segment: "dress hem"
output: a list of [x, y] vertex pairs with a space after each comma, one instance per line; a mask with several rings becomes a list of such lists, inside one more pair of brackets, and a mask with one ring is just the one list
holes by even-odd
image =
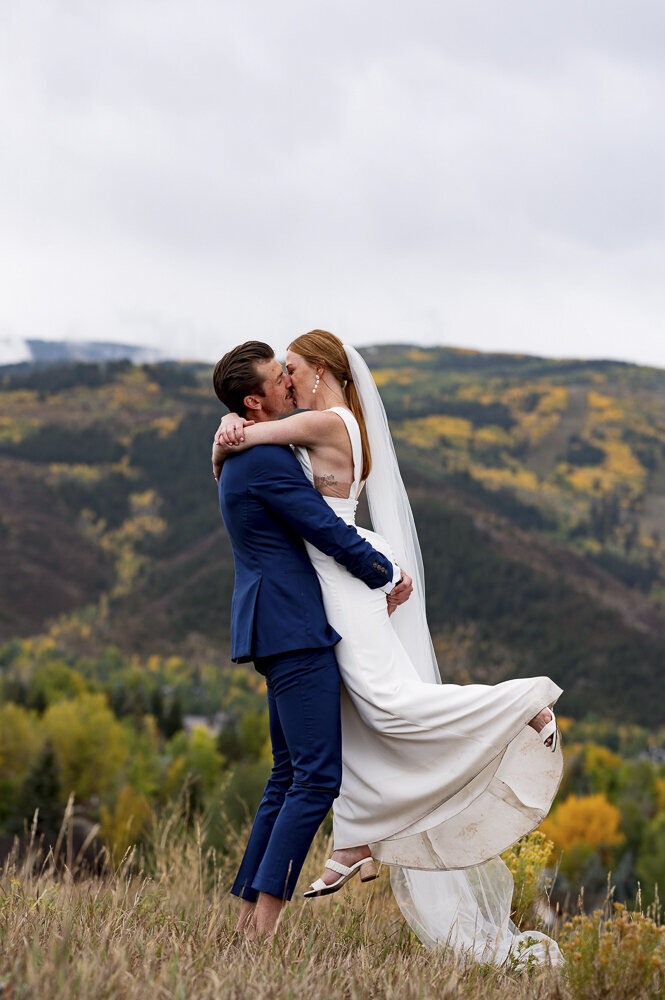
[[[373, 845], [379, 845], [385, 842], [392, 841], [398, 841], [407, 837], [427, 834], [427, 829], [418, 832], [418, 834], [409, 834], [404, 832], [424, 819], [429, 814], [435, 811], [460, 792], [461, 788], [451, 794], [438, 801], [435, 805], [431, 806], [416, 819], [411, 819], [407, 826], [400, 827], [399, 829], [381, 837], [363, 838], [352, 844], [346, 844], [340, 845], [335, 841], [334, 850], [345, 850], [364, 845], [366, 843]], [[559, 693], [554, 700], [534, 709], [532, 705], [540, 704], [535, 702], [529, 702], [529, 708], [524, 711], [523, 716], [524, 720], [515, 726], [515, 731], [506, 744], [501, 747], [498, 751], [486, 760], [465, 784], [474, 779], [487, 767], [488, 767], [499, 757], [504, 754], [513, 741], [526, 726], [532, 718], [545, 708], [550, 708], [556, 703], [563, 692], [559, 688]], [[441, 823], [436, 823], [429, 829], [435, 829], [462, 812], [465, 807], [464, 805], [455, 813], [451, 814], [446, 820]], [[554, 798], [562, 780], [563, 770], [551, 799], [550, 803]], [[415, 868], [418, 866], [404, 865], [400, 863], [394, 863], [401, 867], [411, 867]], [[530, 832], [537, 827], [542, 820], [527, 832]], [[480, 795], [485, 794], [486, 788], [478, 794]], [[475, 867], [474, 863], [463, 867]], [[421, 870], [438, 870], [426, 868]], [[543, 751], [547, 751], [547, 748], [543, 746]], [[404, 833], [403, 837], [398, 836], [402, 833]], [[547, 811], [543, 815], [543, 819], [547, 812]], [[512, 841], [513, 845], [517, 841]]]

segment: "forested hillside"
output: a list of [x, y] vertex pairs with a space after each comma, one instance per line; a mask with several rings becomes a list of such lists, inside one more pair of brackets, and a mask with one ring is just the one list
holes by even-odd
[[[229, 662], [229, 615], [234, 573], [209, 462], [210, 442], [222, 410], [212, 392], [210, 367], [111, 362], [0, 370], [0, 857], [39, 808], [37, 832], [53, 845], [70, 793], [75, 851], [96, 835], [116, 863], [132, 844], [149, 844], [156, 823], [201, 821], [205, 845], [228, 857], [239, 830], [258, 802], [270, 763], [264, 682], [251, 666]], [[566, 690], [559, 705], [567, 767], [560, 793], [535, 847], [540, 862], [559, 865], [555, 897], [564, 904], [584, 884], [586, 900], [602, 898], [610, 868], [618, 899], [633, 899], [639, 879], [646, 902], [665, 875], [665, 742], [660, 695], [665, 657], [665, 558], [662, 535], [665, 494], [665, 373], [612, 363], [581, 363], [392, 346], [366, 351], [386, 404], [420, 535], [427, 572], [429, 616], [445, 680], [493, 682], [519, 674], [549, 673]]]
[[[596, 713], [650, 726], [661, 722], [658, 700], [665, 644], [665, 372], [610, 362], [559, 362], [527, 357], [390, 346], [365, 351], [384, 398], [418, 525], [427, 570], [429, 615], [445, 679], [495, 681], [514, 675], [547, 672], [567, 690], [561, 710], [573, 717]], [[0, 639], [24, 637], [48, 631], [77, 656], [115, 646], [124, 654], [184, 655], [190, 663], [227, 664], [232, 561], [220, 519], [209, 462], [210, 440], [222, 411], [211, 390], [211, 370], [203, 366], [143, 365], [113, 362], [16, 371], [6, 368], [0, 378]]]

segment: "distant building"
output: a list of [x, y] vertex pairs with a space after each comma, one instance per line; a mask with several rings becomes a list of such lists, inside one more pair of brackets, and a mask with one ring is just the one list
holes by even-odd
[[183, 716], [183, 727], [188, 734], [196, 727], [201, 727], [206, 729], [214, 736], [218, 736], [228, 723], [230, 718], [228, 714], [224, 712], [219, 712], [211, 717], [200, 715], [187, 715]]
[[665, 747], [659, 746], [649, 746], [637, 756], [639, 760], [647, 760], [656, 765], [665, 764]]

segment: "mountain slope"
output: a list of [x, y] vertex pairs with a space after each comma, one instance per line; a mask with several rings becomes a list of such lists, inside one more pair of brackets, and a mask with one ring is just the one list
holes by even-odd
[[[595, 711], [648, 724], [660, 721], [654, 692], [660, 684], [665, 653], [663, 510], [665, 503], [665, 373], [611, 362], [555, 362], [534, 358], [391, 346], [366, 352], [386, 403], [419, 530], [427, 572], [429, 618], [446, 680], [494, 682], [516, 674], [548, 673], [567, 689], [562, 711], [579, 716]], [[0, 382], [0, 582], [2, 586], [0, 638], [35, 633], [58, 615], [69, 615], [68, 641], [116, 645], [141, 652], [178, 650], [196, 658], [227, 660], [232, 559], [221, 523], [209, 463], [210, 440], [222, 410], [210, 390], [210, 370], [204, 366], [144, 365], [115, 362], [5, 375]]]

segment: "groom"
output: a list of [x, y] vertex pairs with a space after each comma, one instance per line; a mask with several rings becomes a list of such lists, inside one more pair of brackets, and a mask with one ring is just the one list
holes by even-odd
[[[263, 445], [233, 455], [224, 463], [219, 480], [220, 509], [233, 549], [236, 576], [231, 619], [232, 660], [239, 662], [251, 661], [266, 678], [273, 765], [232, 892], [243, 900], [237, 929], [266, 934], [274, 932], [284, 901], [290, 899], [314, 835], [339, 792], [341, 773], [340, 679], [333, 648], [341, 636], [327, 623], [317, 576], [306, 553], [303, 538], [337, 560], [372, 589], [382, 588], [398, 604], [409, 597], [411, 580], [336, 515], [307, 480], [290, 447]], [[215, 392], [228, 409], [254, 421], [276, 420], [295, 411], [291, 382], [267, 344], [251, 340], [229, 351], [216, 365], [213, 378]]]

